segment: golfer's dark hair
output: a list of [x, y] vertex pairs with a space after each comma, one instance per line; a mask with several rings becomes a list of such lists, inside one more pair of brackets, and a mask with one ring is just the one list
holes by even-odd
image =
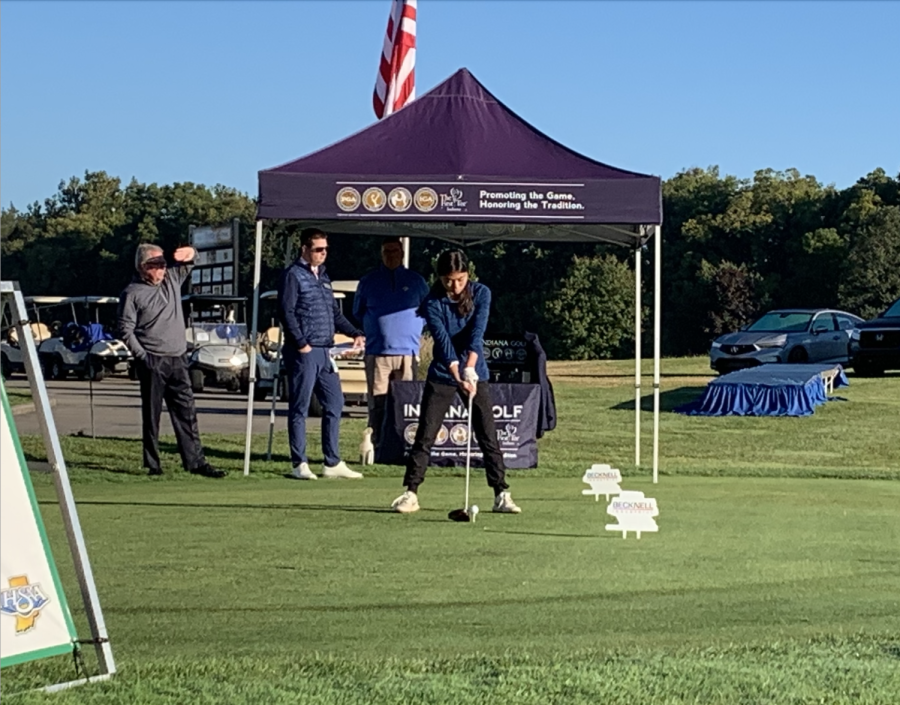
[[302, 230], [300, 234], [300, 243], [302, 247], [309, 247], [313, 239], [323, 239], [327, 240], [328, 236], [325, 232], [317, 228], [310, 227]]
[[[469, 272], [469, 260], [464, 251], [458, 250], [446, 250], [439, 255], [436, 264], [436, 271], [438, 278], [432, 290], [437, 296], [446, 293], [440, 278], [454, 273]], [[457, 303], [460, 314], [465, 316], [472, 312], [474, 305], [470, 281], [462, 293]]]

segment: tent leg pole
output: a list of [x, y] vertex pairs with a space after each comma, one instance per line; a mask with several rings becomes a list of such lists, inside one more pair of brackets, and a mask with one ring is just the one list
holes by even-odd
[[659, 449], [660, 377], [661, 335], [661, 273], [662, 251], [661, 226], [655, 226], [654, 233], [655, 246], [654, 269], [654, 380], [653, 384], [654, 398], [653, 441], [653, 484], [658, 483]]
[[263, 233], [263, 220], [257, 220], [256, 225], [255, 254], [253, 288], [253, 303], [250, 359], [245, 443], [244, 466], [243, 471], [245, 476], [249, 476], [250, 466], [250, 456], [252, 437], [252, 427], [254, 408], [254, 400], [256, 376], [256, 353], [258, 342], [258, 325], [261, 270], [261, 261]]
[[401, 240], [401, 245], [403, 249], [403, 266], [408, 269], [410, 265], [410, 237], [402, 237]]
[[635, 464], [636, 468], [640, 468], [640, 462], [641, 402], [641, 354], [642, 350], [641, 323], [641, 310], [642, 306], [641, 295], [641, 277], [642, 249], [640, 245], [635, 249]]

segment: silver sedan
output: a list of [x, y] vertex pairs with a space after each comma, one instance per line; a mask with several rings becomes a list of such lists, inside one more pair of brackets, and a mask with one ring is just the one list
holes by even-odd
[[852, 331], [864, 320], [847, 312], [828, 309], [783, 309], [768, 312], [756, 321], [739, 331], [721, 336], [711, 343], [710, 364], [713, 370], [724, 373], [768, 363], [837, 363], [847, 365], [849, 358], [849, 344]]

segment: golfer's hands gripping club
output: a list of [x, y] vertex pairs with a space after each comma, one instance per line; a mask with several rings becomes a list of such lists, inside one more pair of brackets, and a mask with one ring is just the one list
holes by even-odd
[[477, 384], [479, 380], [477, 373], [473, 367], [466, 367], [463, 371], [461, 385], [464, 390], [472, 396], [474, 397], [477, 391]]

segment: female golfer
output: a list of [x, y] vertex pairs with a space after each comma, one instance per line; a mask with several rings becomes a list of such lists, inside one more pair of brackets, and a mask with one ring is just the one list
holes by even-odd
[[474, 398], [472, 428], [484, 456], [487, 483], [495, 492], [493, 512], [518, 513], [522, 510], [513, 502], [505, 480], [505, 467], [496, 434], [488, 377], [488, 367], [483, 357], [484, 335], [489, 315], [491, 292], [485, 285], [468, 280], [469, 261], [465, 253], [459, 250], [448, 250], [438, 257], [436, 271], [439, 278], [421, 305], [420, 312], [425, 319], [434, 341], [433, 360], [429, 368], [421, 405], [417, 431], [407, 464], [404, 482], [407, 490], [391, 504], [398, 513], [410, 513], [419, 510], [417, 491], [424, 480], [432, 447], [456, 392], [468, 403], [469, 397]]

